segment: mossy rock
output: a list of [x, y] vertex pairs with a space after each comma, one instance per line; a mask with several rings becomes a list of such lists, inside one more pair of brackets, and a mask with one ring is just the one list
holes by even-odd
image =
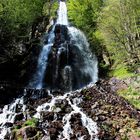
[[39, 128], [35, 127], [27, 126], [22, 128], [12, 132], [12, 139], [17, 140], [25, 140], [23, 139], [30, 140], [39, 140], [44, 136], [43, 131], [42, 132]]
[[23, 127], [26, 126], [30, 126], [34, 127], [37, 126], [38, 120], [39, 119], [33, 118], [31, 119], [30, 119], [25, 122], [24, 121]]

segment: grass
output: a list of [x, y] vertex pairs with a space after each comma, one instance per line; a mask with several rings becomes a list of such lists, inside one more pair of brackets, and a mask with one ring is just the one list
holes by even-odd
[[[140, 76], [140, 73], [135, 74], [134, 72], [135, 68], [131, 67], [131, 69], [126, 66], [124, 66], [126, 65], [122, 63], [118, 64], [114, 66], [113, 67], [110, 73], [109, 74], [110, 77], [116, 77], [118, 79], [126, 79], [133, 78], [139, 76]], [[135, 107], [135, 108], [140, 109], [140, 91], [139, 91], [133, 87], [135, 86], [133, 85], [128, 85], [130, 86], [126, 89], [120, 89], [118, 92], [119, 95], [123, 97], [131, 104]], [[133, 120], [128, 123], [127, 124], [124, 128], [124, 130], [126, 129], [126, 135], [125, 132], [122, 136], [121, 140], [129, 140], [129, 135], [127, 135], [127, 133], [131, 132], [136, 136], [140, 137], [140, 128], [136, 127], [132, 128], [133, 124], [135, 127], [135, 120], [134, 122]], [[118, 123], [121, 122], [120, 119]]]
[[[116, 65], [115, 63], [112, 69], [112, 70], [109, 75], [112, 77], [117, 77], [115, 78], [122, 79], [133, 78], [139, 76], [140, 76], [140, 74], [136, 74], [129, 69], [125, 64], [121, 63], [117, 63]], [[125, 89], [118, 91], [118, 94], [128, 100], [130, 104], [134, 105], [137, 109], [140, 109], [140, 95], [139, 91], [136, 91], [133, 86], [134, 85], [129, 85], [132, 86], [127, 89]]]
[[[128, 100], [130, 104], [134, 105], [137, 109], [140, 109], [140, 93], [133, 88], [134, 87], [130, 87], [127, 89], [118, 91], [119, 95], [123, 97]], [[112, 74], [110, 75], [119, 79], [123, 79], [133, 77], [139, 76], [139, 74], [135, 74], [129, 71], [126, 66], [122, 64], [118, 64], [116, 68], [113, 70], [112, 70], [110, 74]]]
[[133, 90], [130, 86], [129, 88], [124, 90], [118, 91], [118, 94], [128, 100], [130, 104], [134, 105], [137, 109], [140, 109], [140, 93], [134, 89]]
[[126, 78], [134, 76], [134, 73], [130, 72], [126, 66], [122, 64], [118, 64], [115, 69], [114, 67], [113, 69], [110, 73], [110, 76], [112, 76], [116, 77], [120, 79]]
[[140, 137], [140, 130], [135, 130], [135, 132], [133, 132], [137, 135], [136, 136]]

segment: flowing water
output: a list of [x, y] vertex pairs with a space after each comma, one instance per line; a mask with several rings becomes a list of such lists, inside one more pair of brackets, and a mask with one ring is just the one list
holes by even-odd
[[[89, 136], [88, 140], [98, 140], [98, 130], [96, 122], [95, 122], [85, 114], [79, 106], [82, 101], [82, 97], [76, 97], [76, 92], [70, 92], [70, 91], [79, 89], [91, 83], [95, 83], [98, 79], [98, 75], [97, 60], [95, 56], [91, 52], [89, 49], [89, 45], [87, 40], [84, 34], [79, 30], [74, 27], [69, 26], [68, 22], [67, 13], [67, 8], [65, 2], [60, 1], [58, 13], [58, 17], [56, 22], [53, 26], [51, 31], [47, 34], [46, 40], [47, 44], [44, 44], [42, 50], [38, 59], [38, 63], [36, 72], [30, 82], [28, 86], [31, 88], [39, 89], [46, 88], [51, 90], [59, 90], [66, 91], [66, 93], [62, 95], [55, 95], [51, 92], [47, 92], [51, 99], [42, 104], [35, 108], [36, 112], [32, 117], [39, 119], [39, 121], [46, 135], [49, 136], [48, 130], [48, 126], [50, 126], [49, 121], [46, 120], [46, 125], [44, 128], [45, 122], [44, 124], [42, 113], [45, 112], [54, 112], [54, 121], [61, 121], [63, 125], [62, 124], [63, 129], [55, 139], [58, 140], [70, 140], [72, 135], [75, 133], [73, 129], [71, 120], [74, 115], [79, 114], [81, 122], [81, 126], [85, 128]], [[17, 99], [9, 105], [5, 105], [1, 114], [0, 115], [0, 140], [10, 139], [11, 129], [13, 124], [16, 120], [16, 116], [24, 114], [21, 119], [24, 120], [29, 119], [28, 108], [24, 103], [24, 100], [26, 100], [26, 94], [28, 94], [25, 89], [24, 93], [26, 93], [23, 97]], [[63, 102], [67, 103], [68, 111], [59, 118], [61, 111], [61, 107], [57, 107], [57, 104], [63, 105]], [[87, 135], [79, 133], [76, 134], [76, 140], [84, 140]]]
[[[4, 137], [11, 135], [10, 134], [11, 132], [10, 128], [15, 121], [16, 116], [19, 115], [21, 115], [19, 114], [25, 112], [26, 108], [26, 105], [24, 105], [23, 97], [19, 98], [17, 98], [14, 102], [8, 105], [5, 105], [3, 109], [3, 111], [0, 115], [0, 140], [8, 139]], [[26, 116], [23, 116], [23, 120], [25, 117]]]
[[57, 24], [68, 25], [67, 11], [67, 8], [65, 2], [61, 2], [60, 0], [60, 3], [58, 13]]
[[84, 34], [79, 30], [74, 27], [69, 26], [68, 22], [67, 13], [67, 8], [65, 2], [60, 1], [60, 4], [58, 12], [58, 17], [56, 22], [53, 26], [51, 31], [49, 32], [45, 42], [48, 42], [43, 47], [39, 57], [38, 62], [37, 70], [29, 84], [30, 89], [31, 88], [39, 88], [37, 89], [45, 88], [57, 90], [62, 89], [60, 90], [66, 91], [75, 90], [83, 87], [90, 83], [95, 83], [98, 79], [98, 71], [97, 64], [98, 66], [97, 60], [94, 54], [92, 54], [89, 48], [89, 44]]

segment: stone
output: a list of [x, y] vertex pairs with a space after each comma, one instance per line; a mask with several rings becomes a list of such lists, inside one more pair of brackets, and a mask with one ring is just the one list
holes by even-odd
[[61, 108], [57, 107], [53, 109], [54, 110], [52, 111], [57, 113], [61, 111]]
[[4, 126], [8, 128], [13, 126], [13, 123], [7, 122], [6, 122]]
[[23, 113], [20, 113], [16, 114], [15, 118], [15, 122], [18, 121], [22, 120], [24, 117]]
[[14, 137], [16, 137], [13, 139], [18, 139], [19, 137], [27, 140], [32, 140], [41, 139], [43, 136], [44, 135], [42, 131], [36, 127], [27, 126], [27, 127], [22, 128], [17, 131], [15, 135], [14, 133]]

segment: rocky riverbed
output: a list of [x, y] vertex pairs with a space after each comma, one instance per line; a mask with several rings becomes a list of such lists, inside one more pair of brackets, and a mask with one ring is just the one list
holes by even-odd
[[[118, 87], [114, 90], [114, 84], [110, 81], [100, 80], [96, 85], [92, 85], [88, 87], [78, 91], [73, 92], [69, 98], [69, 99], [73, 105], [73, 102], [77, 102], [77, 105], [83, 112], [85, 114], [95, 122], [97, 123], [98, 131], [98, 139], [105, 140], [121, 140], [125, 139], [134, 140], [139, 140], [140, 132], [140, 110], [136, 109], [131, 105], [123, 98], [118, 96], [115, 92]], [[12, 132], [6, 135], [5, 139], [17, 140], [21, 139], [34, 140], [60, 140], [62, 139], [61, 135], [64, 130], [65, 123], [63, 123], [63, 119], [65, 115], [70, 113], [70, 112], [74, 111], [68, 102], [67, 98], [61, 99], [56, 100], [55, 104], [51, 107], [51, 111], [40, 111], [41, 117], [40, 119], [32, 117], [36, 114], [36, 110], [38, 106], [46, 103], [49, 103], [53, 98], [65, 95], [60, 91], [54, 91], [51, 93], [44, 89], [40, 90], [26, 89], [26, 92], [24, 104], [26, 104], [26, 112], [20, 112], [20, 105], [16, 106], [17, 113], [15, 118], [14, 123], [6, 123], [7, 127], [11, 128]], [[72, 114], [70, 120], [69, 120], [73, 133], [70, 134], [70, 140], [78, 140], [76, 139], [90, 140], [90, 136], [87, 128], [83, 124], [81, 120], [81, 114], [77, 112], [77, 113]], [[123, 86], [120, 88], [125, 88], [126, 85], [120, 84]], [[53, 94], [53, 97], [50, 95]], [[93, 135], [93, 139], [95, 138]]]

